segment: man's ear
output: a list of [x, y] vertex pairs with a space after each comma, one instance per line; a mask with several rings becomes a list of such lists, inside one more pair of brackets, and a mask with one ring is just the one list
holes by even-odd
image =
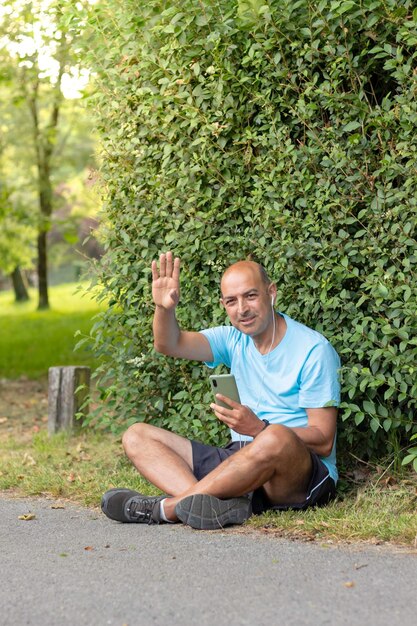
[[271, 283], [268, 288], [268, 292], [271, 299], [273, 298], [273, 303], [274, 305], [276, 301], [277, 291], [276, 285], [275, 283]]
[[225, 308], [224, 301], [223, 303], [223, 299], [221, 296], [219, 300], [220, 301], [220, 305], [224, 308]]

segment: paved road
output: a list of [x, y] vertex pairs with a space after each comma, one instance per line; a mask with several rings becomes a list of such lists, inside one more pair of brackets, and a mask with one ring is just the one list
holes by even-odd
[[[417, 621], [417, 555], [386, 547], [331, 547], [313, 543], [292, 542], [277, 538], [228, 530], [211, 532], [197, 531], [179, 525], [149, 526], [119, 524], [106, 519], [101, 513], [67, 504], [64, 509], [50, 508], [56, 504], [50, 500], [10, 500], [3, 497], [0, 501], [0, 625], [5, 626], [85, 626], [104, 625], [127, 626], [213, 626], [321, 625], [414, 626]], [[25, 522], [17, 518], [31, 511], [37, 518]]]

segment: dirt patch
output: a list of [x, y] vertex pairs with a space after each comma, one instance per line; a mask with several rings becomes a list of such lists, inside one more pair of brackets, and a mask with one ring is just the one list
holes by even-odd
[[11, 434], [22, 435], [25, 433], [32, 433], [47, 428], [48, 412], [47, 380], [30, 380], [25, 378], [21, 378], [16, 380], [0, 379], [0, 438]]

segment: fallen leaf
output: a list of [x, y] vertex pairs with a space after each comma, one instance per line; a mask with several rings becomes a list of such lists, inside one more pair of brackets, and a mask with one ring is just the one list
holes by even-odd
[[22, 462], [23, 465], [32, 465], [30, 466], [36, 465], [36, 461], [35, 460], [31, 455], [26, 452], [24, 455]]
[[353, 588], [355, 585], [356, 584], [352, 581], [348, 581], [344, 583], [344, 586], [348, 588]]
[[30, 513], [29, 511], [29, 513], [18, 516], [19, 521], [20, 520], [27, 521], [36, 519], [36, 515], [34, 513]]
[[68, 555], [68, 553], [60, 553], [59, 557], [60, 556], [63, 557], [67, 557]]
[[65, 509], [65, 506], [60, 504], [55, 504], [50, 506], [51, 509]]
[[68, 482], [74, 482], [76, 479], [76, 477], [74, 473], [72, 471], [68, 476], [67, 478]]
[[8, 421], [8, 417], [0, 417], [0, 424], [6, 423]]
[[91, 546], [87, 546], [83, 548], [85, 549], [84, 550], [88, 551], [92, 551], [94, 548]]

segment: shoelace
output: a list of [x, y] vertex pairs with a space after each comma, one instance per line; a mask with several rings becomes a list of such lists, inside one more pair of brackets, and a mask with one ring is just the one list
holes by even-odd
[[142, 518], [149, 521], [151, 520], [152, 513], [155, 502], [154, 500], [143, 498], [133, 500], [128, 509], [129, 514], [137, 518]]

